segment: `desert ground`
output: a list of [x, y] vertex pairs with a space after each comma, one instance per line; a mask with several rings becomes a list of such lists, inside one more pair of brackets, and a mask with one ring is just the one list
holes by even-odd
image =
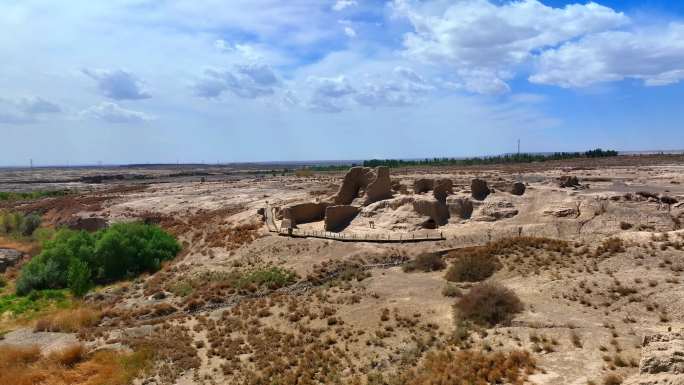
[[[484, 362], [489, 383], [562, 384], [684, 384], [684, 250], [684, 156], [650, 155], [506, 165], [390, 169], [391, 188], [372, 201], [364, 200], [379, 183], [379, 171], [363, 170], [373, 180], [352, 186], [354, 196], [342, 205], [354, 207], [334, 232], [326, 228], [327, 218], [299, 221], [294, 213], [299, 204], [319, 204], [326, 213], [340, 195], [347, 172], [262, 172], [215, 167], [178, 169], [172, 168], [3, 170], [0, 174], [1, 192], [69, 188], [73, 193], [63, 196], [0, 202], [0, 209], [41, 214], [43, 226], [96, 229], [112, 223], [138, 221], [157, 225], [179, 238], [183, 250], [157, 272], [91, 290], [77, 305], [98, 310], [96, 321], [71, 332], [46, 330], [37, 326], [50, 310], [27, 317], [0, 313], [0, 346], [36, 346], [45, 354], [79, 342], [88, 353], [113, 349], [134, 352], [148, 346], [155, 352], [149, 364], [130, 380], [136, 384], [417, 384], [481, 383], [462, 378], [467, 362]], [[469, 322], [456, 304], [485, 282], [509, 289], [521, 300], [520, 309], [496, 322]], [[0, 248], [18, 251], [23, 256], [4, 271], [8, 294], [21, 266], [39, 251], [39, 246], [1, 237]], [[472, 258], [493, 261], [492, 271], [479, 279], [450, 278], [451, 267]], [[474, 179], [486, 182], [488, 195], [474, 198]], [[430, 181], [428, 188], [417, 188], [419, 179]]]

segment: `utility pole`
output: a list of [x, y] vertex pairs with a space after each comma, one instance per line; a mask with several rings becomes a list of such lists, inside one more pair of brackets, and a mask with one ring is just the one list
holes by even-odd
[[31, 157], [30, 162], [30, 169], [33, 170], [33, 160]]
[[517, 154], [520, 155], [520, 139], [518, 139], [517, 142]]

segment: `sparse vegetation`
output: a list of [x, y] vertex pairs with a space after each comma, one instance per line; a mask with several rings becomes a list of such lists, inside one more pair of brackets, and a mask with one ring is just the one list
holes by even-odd
[[8, 312], [15, 316], [40, 312], [52, 307], [61, 308], [66, 308], [72, 303], [64, 290], [42, 290], [33, 292], [29, 295], [25, 296], [17, 296], [13, 294], [0, 296], [0, 315]]
[[22, 192], [4, 191], [0, 191], [0, 201], [12, 201], [29, 200], [33, 200], [50, 197], [55, 197], [66, 196], [72, 192], [68, 190], [50, 190], [48, 191], [42, 191]]
[[403, 269], [405, 272], [409, 272], [417, 270], [425, 272], [437, 271], [442, 270], [447, 266], [440, 254], [433, 253], [425, 253], [418, 255], [415, 259], [404, 265]]
[[125, 278], [135, 276], [143, 272], [153, 272], [160, 268], [161, 262], [173, 258], [180, 250], [180, 246], [174, 238], [156, 226], [134, 223], [116, 224], [107, 229], [92, 234], [82, 231], [59, 230], [54, 239], [45, 242], [42, 252], [23, 267], [16, 286], [18, 295], [25, 295], [33, 290], [71, 288], [77, 296], [84, 294], [88, 288], [96, 283], [106, 283]]
[[472, 287], [467, 293], [463, 295], [455, 305], [456, 319], [464, 320], [468, 320], [480, 325], [490, 327], [500, 324], [508, 324], [511, 320], [513, 316], [523, 310], [523, 304], [516, 294], [511, 290], [497, 283], [481, 283]]
[[535, 362], [528, 352], [521, 351], [485, 353], [469, 350], [455, 352], [445, 351], [429, 353], [420, 367], [398, 376], [397, 380], [389, 383], [412, 385], [435, 384], [488, 384], [503, 383], [520, 384], [529, 374], [534, 373], [536, 366]]
[[483, 280], [491, 276], [496, 271], [498, 264], [498, 260], [492, 254], [474, 253], [464, 253], [456, 257], [452, 263], [445, 276], [446, 280], [454, 282], [475, 282]]

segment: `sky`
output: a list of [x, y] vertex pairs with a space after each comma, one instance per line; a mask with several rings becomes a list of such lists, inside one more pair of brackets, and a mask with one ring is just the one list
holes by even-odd
[[448, 157], [497, 154], [515, 151], [518, 138], [523, 151], [576, 151], [599, 147], [620, 150], [672, 150], [684, 148], [684, 1], [448, 0], [68, 0], [2, 0], [0, 12], [0, 166], [87, 164], [226, 162]]

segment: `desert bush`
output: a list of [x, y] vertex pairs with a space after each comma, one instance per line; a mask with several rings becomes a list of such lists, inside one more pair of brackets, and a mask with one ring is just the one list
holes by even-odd
[[625, 251], [624, 245], [623, 241], [619, 238], [608, 238], [603, 241], [602, 244], [597, 247], [596, 252], [596, 256], [606, 253], [613, 254], [623, 252]]
[[439, 254], [433, 253], [425, 253], [417, 256], [415, 259], [404, 265], [403, 269], [405, 272], [409, 272], [417, 270], [425, 272], [437, 271], [442, 270], [447, 266], [443, 259]]
[[448, 281], [457, 282], [475, 282], [483, 280], [491, 276], [496, 270], [498, 266], [498, 262], [497, 258], [490, 254], [475, 255], [473, 254], [465, 254], [458, 257], [451, 265], [447, 272], [445, 277]]
[[620, 376], [613, 374], [609, 374], [604, 377], [603, 381], [603, 385], [618, 385], [622, 384], [623, 380]]
[[180, 245], [172, 236], [156, 226], [136, 223], [116, 224], [107, 229], [101, 230], [93, 234], [83, 231], [61, 230], [55, 234], [54, 238], [44, 243], [42, 252], [22, 268], [17, 284], [17, 294], [24, 295], [33, 290], [62, 288], [69, 287], [78, 295], [84, 294], [91, 285], [98, 283], [108, 283], [124, 278], [136, 276], [143, 272], [152, 272], [158, 270], [162, 262], [173, 258], [180, 250]]
[[497, 283], [481, 283], [472, 287], [469, 292], [462, 296], [455, 305], [456, 317], [457, 320], [468, 320], [480, 325], [490, 327], [499, 324], [508, 324], [514, 315], [523, 310], [523, 304], [516, 294], [511, 290]]

